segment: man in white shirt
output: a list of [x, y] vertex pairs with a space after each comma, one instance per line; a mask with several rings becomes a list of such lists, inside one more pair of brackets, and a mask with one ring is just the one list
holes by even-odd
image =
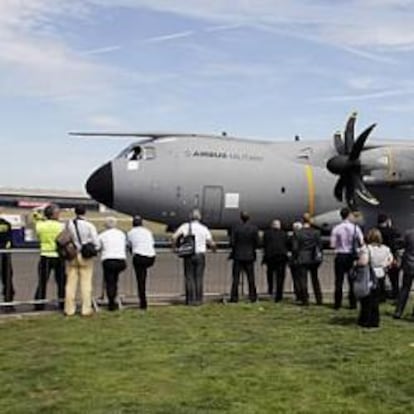
[[76, 219], [67, 222], [67, 227], [72, 236], [72, 239], [77, 248], [78, 254], [74, 259], [66, 262], [66, 270], [67, 278], [65, 292], [65, 299], [64, 312], [66, 316], [71, 316], [75, 314], [76, 308], [76, 303], [75, 301], [78, 278], [80, 279], [81, 301], [82, 301], [81, 312], [81, 316], [89, 316], [93, 314], [92, 305], [92, 282], [94, 263], [94, 257], [84, 258], [81, 253], [82, 245], [91, 242], [98, 251], [99, 247], [99, 243], [97, 231], [94, 225], [85, 219], [86, 208], [82, 205], [75, 208]]
[[138, 294], [140, 305], [140, 309], [147, 310], [146, 285], [146, 281], [148, 268], [154, 265], [156, 255], [154, 247], [154, 239], [151, 231], [142, 225], [142, 218], [136, 215], [133, 219], [133, 228], [128, 232], [127, 237], [130, 248], [133, 255], [133, 263], [137, 281]]
[[207, 245], [215, 251], [216, 246], [209, 230], [206, 226], [200, 223], [201, 217], [199, 210], [194, 210], [191, 216], [190, 221], [182, 224], [173, 235], [173, 246], [175, 247], [179, 239], [190, 234], [194, 235], [195, 243], [195, 251], [193, 255], [184, 257], [184, 266], [186, 293], [186, 305], [201, 305], [203, 298], [203, 279], [205, 267], [205, 254], [207, 250]]
[[99, 238], [101, 250], [101, 257], [103, 269], [103, 274], [105, 282], [108, 301], [108, 309], [112, 311], [116, 310], [118, 307], [115, 301], [117, 294], [117, 290], [119, 274], [126, 269], [126, 238], [125, 233], [116, 227], [117, 221], [115, 217], [108, 217], [106, 220], [106, 230], [99, 234]]

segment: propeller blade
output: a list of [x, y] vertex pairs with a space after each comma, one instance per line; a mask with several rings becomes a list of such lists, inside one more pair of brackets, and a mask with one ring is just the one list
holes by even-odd
[[355, 182], [359, 177], [356, 175], [352, 175], [348, 177], [346, 177], [345, 186], [345, 196], [347, 204], [353, 209], [356, 205], [355, 194]]
[[344, 135], [345, 137], [345, 152], [347, 155], [351, 153], [352, 148], [354, 144], [354, 131], [357, 114], [356, 112], [353, 112], [349, 118], [347, 122]]
[[334, 189], [334, 194], [337, 200], [341, 202], [343, 201], [343, 200], [344, 180], [342, 176], [338, 179]]
[[338, 154], [343, 155], [345, 154], [345, 146], [340, 132], [338, 130], [334, 135], [334, 145], [336, 150]]
[[358, 136], [357, 140], [354, 145], [349, 156], [349, 160], [354, 161], [359, 158], [360, 155], [362, 151], [366, 141], [372, 130], [375, 128], [376, 124], [375, 123], [371, 125], [366, 129]]
[[356, 175], [355, 180], [355, 192], [357, 196], [367, 203], [371, 205], [376, 206], [380, 204], [378, 199], [374, 196], [370, 192], [366, 187], [364, 183], [360, 177]]

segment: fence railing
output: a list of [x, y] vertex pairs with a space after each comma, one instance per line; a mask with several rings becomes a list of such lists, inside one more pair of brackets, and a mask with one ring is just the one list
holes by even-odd
[[[56, 302], [57, 293], [56, 284], [52, 273], [47, 286], [46, 301], [35, 301], [34, 298], [38, 280], [39, 249], [11, 249], [9, 250], [0, 250], [0, 255], [6, 254], [10, 255], [13, 269], [14, 301], [10, 303], [0, 301], [0, 307]], [[182, 259], [178, 258], [169, 248], [158, 248], [155, 264], [149, 271], [147, 282], [147, 292], [149, 301], [179, 301], [184, 299], [184, 276]], [[232, 279], [231, 273], [232, 261], [228, 260], [229, 254], [229, 249], [222, 249], [214, 253], [210, 252], [206, 254], [206, 268], [204, 278], [204, 294], [207, 299], [212, 297], [226, 299], [229, 295]], [[136, 281], [131, 259], [129, 256], [127, 269], [119, 276], [118, 293], [124, 303], [137, 303], [137, 292]], [[322, 290], [329, 300], [334, 287], [333, 264], [333, 255], [332, 251], [326, 251], [319, 271]], [[101, 263], [98, 258], [95, 262], [93, 285], [93, 295], [99, 304], [105, 301], [105, 295]], [[256, 283], [259, 295], [267, 293], [266, 266], [261, 266], [261, 256], [259, 252], [255, 267]], [[286, 274], [285, 290], [288, 294], [293, 292], [293, 286], [291, 274], [288, 267]], [[242, 293], [247, 293], [247, 283], [243, 276], [240, 286]], [[309, 290], [312, 295], [312, 288], [310, 283]]]

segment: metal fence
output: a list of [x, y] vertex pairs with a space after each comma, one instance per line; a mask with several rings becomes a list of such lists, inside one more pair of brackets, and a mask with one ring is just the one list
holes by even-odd
[[[184, 300], [184, 282], [183, 261], [179, 258], [168, 248], [159, 248], [157, 252], [155, 264], [149, 271], [147, 282], [147, 292], [149, 302], [179, 302]], [[0, 306], [22, 305], [35, 304], [34, 297], [38, 280], [39, 249], [13, 249], [8, 251], [11, 255], [13, 271], [13, 282], [15, 291], [14, 302], [10, 303], [0, 302]], [[231, 275], [232, 261], [228, 260], [229, 250], [225, 249], [212, 253], [207, 253], [204, 281], [204, 293], [206, 298], [226, 299], [229, 295], [232, 279]], [[127, 269], [120, 275], [118, 287], [119, 296], [123, 303], [130, 304], [137, 303], [137, 292], [136, 281], [131, 259], [129, 256]], [[326, 250], [324, 257], [324, 261], [320, 268], [320, 277], [322, 289], [330, 302], [334, 286], [333, 267], [333, 253]], [[95, 265], [93, 295], [98, 304], [105, 302], [105, 297], [101, 263], [97, 258]], [[255, 267], [257, 288], [259, 295], [265, 295], [267, 290], [266, 267], [261, 265], [261, 258], [260, 253]], [[47, 288], [47, 302], [56, 302], [57, 292], [53, 273], [51, 275]], [[292, 278], [289, 269], [286, 273], [285, 290], [288, 295], [293, 292]], [[244, 276], [242, 277], [240, 287], [242, 294], [247, 292], [247, 284]], [[312, 288], [310, 284], [309, 289], [312, 296]], [[0, 254], [5, 251], [0, 249]]]

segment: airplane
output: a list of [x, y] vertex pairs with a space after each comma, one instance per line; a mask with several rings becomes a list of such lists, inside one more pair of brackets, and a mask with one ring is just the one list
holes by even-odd
[[70, 135], [133, 138], [138, 139], [128, 146], [117, 156], [94, 171], [86, 182], [86, 190], [92, 198], [108, 207], [130, 215], [138, 214], [146, 219], [164, 223], [170, 231], [186, 220], [193, 209], [200, 209], [205, 225], [215, 229], [229, 229], [238, 222], [240, 210], [248, 211], [255, 223], [261, 228], [267, 227], [273, 218], [279, 218], [287, 227], [302, 217], [305, 212], [310, 213], [315, 224], [328, 229], [340, 220], [338, 210], [346, 205], [361, 212], [366, 225], [374, 225], [378, 214], [384, 213], [390, 216], [397, 227], [404, 229], [414, 226], [413, 204], [414, 200], [414, 146], [406, 141], [378, 141], [366, 143], [376, 124], [371, 125], [355, 138], [355, 125], [358, 114], [354, 113], [349, 117], [343, 134], [336, 132], [332, 141], [315, 141], [273, 142], [219, 135], [160, 133], [74, 132]]

